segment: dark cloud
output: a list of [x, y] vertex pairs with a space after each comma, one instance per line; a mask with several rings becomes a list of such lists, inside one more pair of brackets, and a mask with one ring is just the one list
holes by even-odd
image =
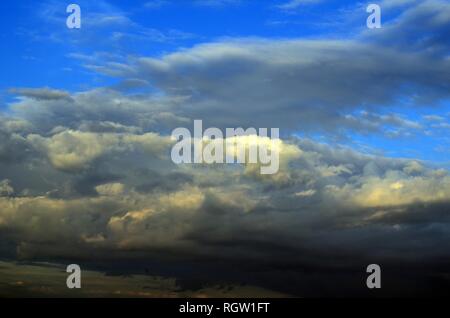
[[[376, 42], [384, 46], [394, 47], [412, 52], [420, 52], [427, 55], [445, 57], [450, 49], [449, 44], [447, 40], [450, 35], [450, 5], [447, 1], [433, 0], [428, 0], [424, 1], [412, 1], [408, 6], [404, 6], [404, 9], [398, 18], [383, 25], [379, 32], [364, 32], [365, 40]], [[389, 12], [390, 8], [390, 1], [386, 1], [381, 6]]]
[[57, 100], [69, 98], [69, 93], [65, 91], [58, 90], [47, 88], [14, 88], [9, 91], [13, 94], [19, 95], [21, 96], [39, 100]]
[[[383, 132], [383, 126], [373, 122], [352, 117], [355, 111], [367, 111], [374, 114], [397, 111], [401, 113], [412, 107], [434, 105], [449, 98], [450, 66], [446, 53], [446, 39], [450, 27], [448, 18], [449, 6], [445, 2], [431, 0], [412, 4], [401, 15], [385, 24], [382, 29], [375, 32], [364, 31], [346, 40], [277, 40], [255, 39], [227, 39], [213, 43], [202, 44], [157, 58], [135, 58], [128, 63], [99, 65], [98, 71], [134, 81], [138, 80], [147, 82], [170, 96], [184, 96], [175, 111], [179, 116], [191, 118], [202, 118], [210, 125], [231, 127], [236, 125], [264, 127], [275, 126], [303, 131], [324, 132], [332, 135], [344, 134], [347, 130], [366, 133]], [[394, 123], [391, 119], [391, 124], [403, 126], [400, 122]]]
[[143, 58], [136, 61], [132, 75], [148, 80], [164, 91], [176, 95], [189, 97], [178, 110], [184, 116], [194, 118], [207, 118], [211, 125], [233, 126], [238, 125], [264, 127], [274, 125], [306, 131], [327, 131], [335, 133], [346, 129], [363, 130], [370, 126], [350, 119], [346, 115], [356, 110], [373, 110], [382, 111], [403, 99], [416, 105], [441, 101], [448, 98], [449, 64], [445, 58], [436, 59], [426, 54], [394, 49], [390, 47], [359, 43], [354, 41], [268, 41], [262, 40], [246, 41], [242, 40], [203, 45], [156, 59]]

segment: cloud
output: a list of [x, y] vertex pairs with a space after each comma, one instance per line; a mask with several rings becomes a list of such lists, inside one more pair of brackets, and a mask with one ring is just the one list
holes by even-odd
[[304, 5], [308, 5], [318, 3], [323, 1], [321, 0], [292, 0], [276, 6], [279, 9], [288, 11], [297, 9], [298, 8]]
[[175, 97], [151, 97], [146, 98], [125, 95], [118, 91], [107, 89], [98, 89], [74, 94], [69, 98], [61, 100], [38, 100], [23, 98], [12, 104], [11, 108], [19, 119], [30, 123], [35, 123], [33, 132], [43, 135], [62, 127], [77, 130], [100, 132], [130, 132], [169, 129], [186, 123], [187, 118], [176, 115], [176, 106], [183, 101], [183, 98]]
[[[447, 208], [450, 182], [446, 172], [427, 167], [416, 161], [369, 156], [344, 148], [326, 146], [309, 140], [296, 138], [284, 139], [281, 145], [282, 170], [271, 178], [262, 178], [249, 167], [172, 165], [167, 157], [158, 158], [170, 145], [170, 137], [145, 131], [141, 125], [143, 132], [138, 134], [110, 132], [104, 133], [63, 129], [58, 132], [40, 135], [23, 131], [25, 142], [37, 151], [33, 158], [23, 157], [34, 172], [8, 176], [9, 181], [2, 181], [5, 196], [0, 197], [0, 232], [14, 242], [16, 256], [25, 259], [71, 259], [79, 261], [96, 255], [94, 262], [114, 261], [137, 265], [148, 259], [183, 262], [193, 258], [212, 262], [209, 269], [241, 263], [246, 265], [237, 275], [246, 275], [256, 284], [299, 295], [303, 292], [300, 282], [287, 288], [273, 282], [279, 278], [276, 268], [303, 266], [317, 267], [333, 251], [334, 258], [339, 260], [350, 252], [352, 258], [351, 267], [365, 262], [370, 253], [374, 253], [380, 236], [386, 244], [381, 256], [385, 260], [406, 261], [409, 255], [438, 258], [446, 251], [439, 249], [426, 249], [436, 242], [429, 237], [418, 252], [416, 245], [400, 244], [414, 237], [423, 238], [432, 221], [445, 229], [449, 219], [439, 211]], [[49, 122], [56, 124], [62, 114], [49, 111], [58, 106], [51, 101], [32, 100], [47, 106], [40, 110], [50, 115]], [[261, 261], [268, 266], [264, 280], [254, 270], [261, 267]], [[35, 182], [34, 174], [45, 175], [46, 181]], [[100, 94], [95, 98], [110, 101], [109, 94]], [[39, 116], [30, 116], [33, 126], [37, 125]], [[10, 165], [3, 164], [1, 172], [11, 170]], [[301, 271], [294, 271], [292, 275], [301, 280]], [[75, 101], [80, 97], [75, 94], [69, 99]], [[446, 229], [440, 236], [450, 236]], [[85, 112], [80, 108], [77, 117]], [[78, 126], [71, 118], [69, 123]], [[404, 253], [396, 253], [400, 248]]]
[[[415, 54], [353, 41], [289, 40], [251, 40], [247, 39], [200, 45], [190, 49], [166, 55], [161, 58], [141, 58], [134, 61], [132, 68], [122, 72], [122, 76], [133, 76], [149, 81], [163, 91], [174, 96], [187, 96], [188, 98], [178, 110], [180, 116], [194, 118], [208, 118], [208, 125], [231, 127], [238, 125], [258, 127], [282, 126], [286, 129], [321, 132], [335, 134], [347, 129], [366, 131], [371, 124], [355, 120], [348, 116], [356, 110], [375, 112], [393, 110], [392, 103], [400, 104], [395, 111], [402, 112], [401, 101], [418, 105], [426, 103], [436, 103], [449, 97], [446, 82], [447, 72], [441, 71], [449, 68], [448, 60], [432, 58], [424, 54]], [[379, 117], [383, 121], [403, 125], [397, 120]]]
[[29, 122], [23, 120], [9, 119], [4, 118], [0, 117], [0, 163], [19, 163], [27, 157], [30, 153], [30, 148], [25, 139], [21, 134], [21, 132], [29, 132], [30, 126]]
[[194, 4], [204, 6], [216, 7], [218, 6], [237, 5], [243, 2], [240, 0], [195, 0], [194, 3]]
[[96, 187], [95, 188], [99, 195], [119, 195], [123, 194], [125, 190], [125, 186], [123, 184], [119, 183], [106, 183], [108, 184], [103, 184]]
[[47, 88], [35, 88], [37, 89], [29, 88], [12, 88], [14, 89], [10, 89], [10, 93], [34, 99], [43, 100], [55, 100], [64, 99], [69, 97], [69, 93], [65, 91], [58, 90]]
[[[363, 134], [380, 133], [396, 138], [416, 134], [422, 126], [404, 115], [411, 107], [437, 105], [449, 98], [448, 76], [450, 65], [445, 53], [445, 38], [448, 22], [442, 13], [448, 11], [446, 4], [440, 1], [429, 1], [410, 7], [395, 20], [391, 21], [377, 34], [369, 34], [365, 30], [349, 39], [341, 40], [312, 39], [308, 40], [260, 39], [256, 38], [226, 39], [210, 43], [201, 44], [157, 57], [134, 58], [117, 65], [96, 63], [90, 68], [106, 75], [147, 83], [167, 95], [183, 100], [173, 113], [183, 118], [205, 118], [211, 126], [230, 127], [237, 126], [270, 127], [283, 127], [284, 130], [326, 135], [341, 139], [350, 132]], [[429, 42], [425, 45], [416, 37], [409, 34], [421, 34]], [[433, 23], [418, 23], [425, 15], [430, 16]], [[415, 32], [405, 34], [404, 29], [413, 27]], [[401, 37], [402, 41], [392, 41], [397, 35]]]
[[[369, 41], [364, 33], [349, 39], [224, 39], [153, 57], [137, 57], [104, 63], [101, 56], [81, 57], [94, 69], [124, 81], [124, 86], [81, 91], [72, 93], [46, 88], [11, 90], [18, 96], [0, 119], [0, 255], [12, 255], [21, 260], [68, 261], [134, 274], [148, 267], [171, 277], [189, 276], [209, 281], [217, 279], [217, 272], [224, 273], [218, 280], [246, 282], [296, 295], [324, 293], [323, 289], [345, 293], [337, 281], [346, 281], [375, 260], [402, 273], [407, 264], [426, 279], [428, 274], [448, 275], [448, 247], [441, 242], [449, 241], [450, 178], [447, 172], [426, 162], [370, 155], [339, 145], [333, 137], [351, 138], [354, 133], [385, 136], [388, 127], [406, 133], [419, 131], [442, 118], [429, 117], [422, 121], [410, 118], [405, 111], [421, 107], [423, 113], [432, 114], [449, 96], [449, 60], [443, 52], [447, 21], [435, 8], [447, 8], [434, 0], [413, 7], [382, 34]], [[170, 159], [171, 130], [177, 127], [190, 127], [194, 119], [203, 119], [204, 127], [280, 127], [283, 134], [279, 143], [281, 170], [275, 175], [261, 176], [256, 165], [174, 165]], [[426, 48], [417, 34], [403, 41], [389, 42], [398, 25], [429, 13], [430, 22], [416, 25], [429, 41]], [[329, 134], [327, 145], [307, 138], [308, 134]], [[133, 94], [127, 89], [136, 86], [153, 88], [145, 93]], [[257, 143], [268, 140], [245, 137], [237, 141]], [[360, 293], [360, 279], [355, 283], [344, 283]], [[328, 288], [313, 289], [315, 281]]]
[[[344, 197], [348, 200], [353, 200], [359, 205], [367, 207], [392, 206], [399, 206], [411, 204], [418, 202], [435, 202], [446, 201], [449, 195], [450, 186], [450, 179], [445, 171], [432, 171], [429, 175], [421, 176], [405, 176], [401, 171], [387, 171], [383, 177], [373, 176], [365, 178], [361, 178], [360, 183], [356, 188], [347, 184], [341, 188], [331, 187], [330, 190], [333, 194]], [[410, 171], [410, 166], [403, 170]]]
[[[244, 2], [241, 0], [195, 0], [190, 3], [197, 6], [212, 7], [218, 7], [238, 5]], [[149, 1], [144, 4], [145, 9], [146, 8], [153, 9], [157, 9], [171, 4], [175, 4], [176, 2], [168, 0], [152, 0], [154, 1]]]
[[169, 2], [171, 1], [163, 0], [152, 0], [154, 1], [149, 1], [144, 4], [144, 7], [147, 9], [157, 9], [165, 6], [171, 3]]
[[[425, 52], [432, 55], [441, 56], [445, 57], [449, 49], [449, 44], [444, 39], [448, 38], [450, 21], [449, 15], [450, 11], [450, 5], [447, 1], [433, 0], [416, 2], [401, 13], [399, 17], [394, 20], [384, 24], [380, 31], [375, 34], [370, 33], [366, 30], [363, 34], [368, 41], [375, 41], [381, 45], [404, 49], [410, 52]], [[420, 35], [419, 37], [414, 35]]]
[[[151, 42], [180, 45], [183, 41], [191, 39], [196, 35], [175, 29], [164, 30], [148, 27], [135, 19], [135, 12], [123, 9], [119, 6], [113, 5], [110, 1], [100, 0], [96, 2], [81, 0], [77, 3], [82, 9], [82, 32], [73, 32], [69, 29], [59, 27], [66, 24], [67, 15], [64, 8], [54, 0], [41, 2], [36, 10], [40, 28], [32, 31], [24, 29], [23, 33], [34, 41], [52, 43], [65, 46], [67, 50], [76, 49], [75, 55], [93, 58], [99, 52], [119, 52], [116, 56], [126, 52], [125, 56], [128, 54], [137, 53], [138, 48]], [[155, 9], [166, 5], [164, 1], [151, 1], [139, 6], [144, 9]]]
[[94, 160], [113, 151], [122, 151], [136, 147], [141, 148], [149, 154], [154, 153], [161, 156], [164, 150], [168, 151], [169, 147], [172, 143], [169, 137], [161, 137], [153, 133], [149, 133], [142, 135], [103, 133], [80, 132], [76, 131], [68, 130], [54, 135], [50, 138], [45, 138], [41, 136], [33, 134], [28, 135], [27, 140], [38, 150], [47, 155], [50, 161], [55, 168], [68, 171], [84, 169]]
[[11, 185], [11, 181], [6, 179], [1, 181], [0, 182], [0, 196], [9, 196], [13, 194], [14, 192], [14, 190], [12, 186]]

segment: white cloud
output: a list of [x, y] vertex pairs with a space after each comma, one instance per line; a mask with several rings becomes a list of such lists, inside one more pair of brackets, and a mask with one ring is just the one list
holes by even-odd
[[322, 0], [291, 0], [289, 1], [279, 5], [277, 5], [277, 8], [288, 11], [297, 9], [298, 8], [304, 5], [309, 5], [317, 3], [322, 2]]
[[92, 161], [110, 153], [115, 151], [124, 152], [137, 149], [141, 149], [149, 154], [162, 155], [165, 150], [167, 150], [172, 143], [170, 137], [162, 137], [153, 133], [149, 133], [141, 135], [124, 134], [83, 132], [70, 130], [66, 130], [48, 138], [32, 134], [27, 137], [27, 140], [38, 150], [44, 153], [55, 168], [67, 171], [75, 171], [87, 168]]

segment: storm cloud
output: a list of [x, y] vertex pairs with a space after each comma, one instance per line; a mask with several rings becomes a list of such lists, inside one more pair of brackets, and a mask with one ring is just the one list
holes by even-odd
[[[122, 271], [134, 271], [149, 264], [186, 264], [193, 272], [196, 265], [201, 264], [194, 277], [213, 279], [215, 271], [226, 268], [229, 272], [218, 279], [249, 283], [300, 296], [309, 291], [312, 295], [332, 294], [335, 290], [328, 278], [347, 279], [371, 263], [382, 263], [394, 277], [404, 265], [419, 274], [420, 284], [430, 287], [436, 274], [448, 285], [450, 257], [450, 176], [447, 170], [423, 161], [369, 154], [343, 146], [300, 137], [301, 133], [318, 133], [346, 138], [348, 133], [384, 134], [387, 126], [406, 131], [423, 129], [421, 124], [399, 116], [405, 107], [437, 107], [450, 96], [450, 63], [448, 56], [449, 5], [440, 1], [426, 1], [411, 8], [370, 42], [363, 31], [352, 39], [223, 39], [155, 57], [134, 57], [123, 63], [97, 65], [91, 68], [126, 81], [133, 80], [157, 92], [131, 94], [113, 86], [71, 93], [49, 88], [15, 88], [10, 91], [17, 96], [0, 119], [0, 234], [5, 244], [0, 244], [0, 255], [14, 255], [15, 259], [71, 261], [114, 270], [117, 263]], [[279, 127], [282, 131], [280, 171], [274, 175], [260, 175], [253, 165], [176, 165], [170, 160], [171, 130], [180, 126], [189, 127], [195, 119], [203, 119], [207, 125], [221, 127]], [[399, 33], [403, 24], [420, 19], [424, 15], [430, 16], [429, 23], [413, 25], [428, 41]], [[388, 289], [388, 293], [408, 290], [407, 276], [398, 276], [399, 288]], [[352, 293], [363, 288], [350, 278], [347, 290]], [[173, 275], [183, 277], [182, 270], [174, 271]], [[327, 288], [311, 287], [318, 282]]]

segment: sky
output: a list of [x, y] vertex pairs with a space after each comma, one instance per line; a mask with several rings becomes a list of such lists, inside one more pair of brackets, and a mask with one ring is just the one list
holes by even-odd
[[[83, 28], [79, 30], [68, 30], [65, 26], [67, 4], [63, 1], [47, 1], [37, 4], [33, 1], [5, 2], [1, 4], [3, 41], [7, 49], [3, 51], [1, 82], [1, 99], [4, 110], [13, 97], [8, 91], [11, 87], [52, 87], [73, 92], [118, 84], [123, 78], [96, 72], [94, 67], [106, 63], [122, 63], [140, 56], [158, 57], [206, 43], [238, 38], [275, 40], [288, 39], [357, 39], [362, 43], [374, 41], [383, 36], [384, 30], [367, 30], [365, 23], [367, 16], [364, 3], [351, 1], [302, 1], [298, 2], [274, 1], [264, 4], [259, 1], [242, 1], [119, 1], [82, 3], [83, 15]], [[370, 127], [370, 121], [358, 130], [344, 131], [348, 127], [342, 127], [343, 136], [324, 136], [322, 131], [310, 131], [307, 136], [326, 142], [337, 142], [362, 151], [394, 157], [415, 158], [448, 167], [448, 116], [450, 108], [446, 100], [425, 101], [417, 108], [410, 99], [412, 95], [406, 93], [393, 101], [377, 105], [375, 116], [388, 116], [384, 119], [378, 117], [379, 127]], [[403, 16], [408, 16], [408, 6], [414, 5], [414, 1], [393, 1], [383, 12], [383, 21], [387, 30]], [[355, 120], [365, 120], [358, 109], [351, 111], [344, 109], [342, 115], [355, 116]], [[413, 31], [417, 27], [412, 21], [410, 26], [405, 26]], [[437, 116], [442, 117], [443, 121], [429, 120]], [[337, 104], [333, 112], [342, 112]], [[366, 90], [373, 83], [366, 83]], [[298, 127], [298, 134], [305, 133]], [[406, 35], [413, 38], [415, 34]]]
[[[336, 295], [338, 286], [351, 293], [359, 290], [358, 283], [348, 278], [364, 264], [375, 261], [383, 263], [397, 280], [386, 293], [420, 292], [409, 288], [406, 276], [395, 276], [405, 263], [417, 277], [419, 289], [433, 288], [432, 273], [448, 285], [450, 186], [449, 166], [450, 98], [450, 3], [445, 0], [380, 0], [382, 29], [369, 29], [366, 25], [368, 1], [304, 0], [255, 1], [231, 0], [75, 1], [81, 8], [81, 29], [67, 29], [67, 1], [2, 1], [0, 5], [0, 195], [0, 259], [11, 261], [76, 262], [98, 271], [139, 272], [150, 263], [154, 274], [184, 280], [187, 274], [210, 284], [218, 268], [230, 271], [220, 279], [228, 284], [248, 284], [272, 292], [296, 295]], [[170, 160], [171, 131], [178, 127], [191, 127], [194, 119], [202, 119], [205, 127], [281, 128], [280, 171], [273, 176], [263, 176], [251, 165], [243, 167], [176, 165]], [[347, 280], [344, 285], [328, 286], [324, 291], [311, 286]], [[288, 278], [293, 282], [291, 287], [281, 283]], [[238, 271], [234, 264], [245, 264]]]

